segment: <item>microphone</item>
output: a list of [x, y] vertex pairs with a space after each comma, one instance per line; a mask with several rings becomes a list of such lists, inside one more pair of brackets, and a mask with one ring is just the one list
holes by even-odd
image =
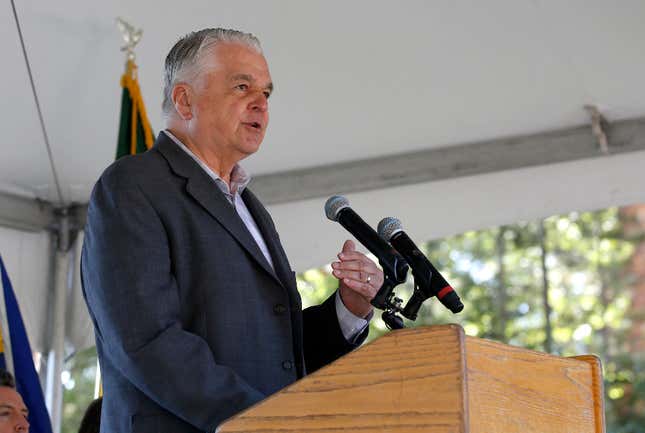
[[403, 230], [401, 222], [397, 219], [392, 217], [386, 217], [378, 225], [378, 232], [381, 237], [389, 242], [407, 261], [410, 265], [417, 284], [420, 290], [415, 290], [403, 311], [403, 316], [415, 321], [420, 305], [429, 297], [436, 296], [442, 304], [454, 313], [462, 311], [464, 307], [457, 293], [437, 270]]
[[[327, 201], [325, 205], [325, 212], [328, 219], [338, 222], [358, 240], [363, 245], [376, 256], [384, 272], [386, 279], [386, 283], [400, 284], [406, 281], [408, 266], [404, 259], [371, 227], [355, 212], [349, 206], [349, 202], [344, 196], [332, 196]], [[382, 308], [386, 304], [387, 298], [393, 286], [388, 288], [385, 282], [372, 302], [375, 307]]]

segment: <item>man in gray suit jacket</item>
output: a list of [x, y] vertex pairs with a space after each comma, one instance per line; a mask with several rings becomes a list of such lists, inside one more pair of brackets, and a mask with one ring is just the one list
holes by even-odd
[[237, 162], [258, 150], [268, 124], [268, 101], [273, 85], [258, 41], [252, 35], [230, 30], [208, 29], [186, 35], [172, 49], [166, 58], [164, 104], [168, 128], [160, 133], [153, 148], [144, 154], [120, 159], [105, 171], [94, 188], [89, 206], [82, 260], [83, 289], [94, 325], [104, 390], [101, 430], [110, 433], [184, 432], [213, 431], [221, 421], [355, 348], [366, 337], [371, 308], [369, 302], [383, 282], [382, 272], [347, 240], [332, 271], [339, 280], [339, 290], [321, 305], [302, 310], [294, 276], [269, 213], [247, 187], [249, 177]]

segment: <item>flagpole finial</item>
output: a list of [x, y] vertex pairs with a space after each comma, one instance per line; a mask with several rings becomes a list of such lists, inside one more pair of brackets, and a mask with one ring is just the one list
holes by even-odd
[[134, 49], [137, 44], [140, 40], [142, 36], [143, 30], [141, 29], [137, 29], [131, 24], [121, 17], [116, 18], [117, 25], [122, 35], [125, 45], [121, 47], [121, 51], [126, 51], [127, 61], [135, 61], [135, 56]]

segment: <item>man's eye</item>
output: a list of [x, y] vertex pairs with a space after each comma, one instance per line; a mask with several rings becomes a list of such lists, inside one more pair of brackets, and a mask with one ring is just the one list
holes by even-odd
[[249, 86], [246, 84], [240, 84], [235, 87], [236, 89], [244, 91], [248, 89]]
[[264, 94], [267, 99], [269, 99], [270, 95], [271, 97], [271, 92], [267, 91], [265, 91]]

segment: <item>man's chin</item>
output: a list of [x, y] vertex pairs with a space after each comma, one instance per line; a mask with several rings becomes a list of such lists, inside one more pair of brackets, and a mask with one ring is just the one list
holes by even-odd
[[254, 141], [247, 141], [240, 149], [241, 153], [243, 153], [245, 158], [252, 155], [258, 151], [260, 149], [261, 141], [258, 142]]
[[264, 138], [264, 134], [256, 134], [258, 135], [248, 136], [246, 137], [245, 144], [248, 149], [253, 149], [253, 152], [256, 152], [260, 147], [262, 143]]

